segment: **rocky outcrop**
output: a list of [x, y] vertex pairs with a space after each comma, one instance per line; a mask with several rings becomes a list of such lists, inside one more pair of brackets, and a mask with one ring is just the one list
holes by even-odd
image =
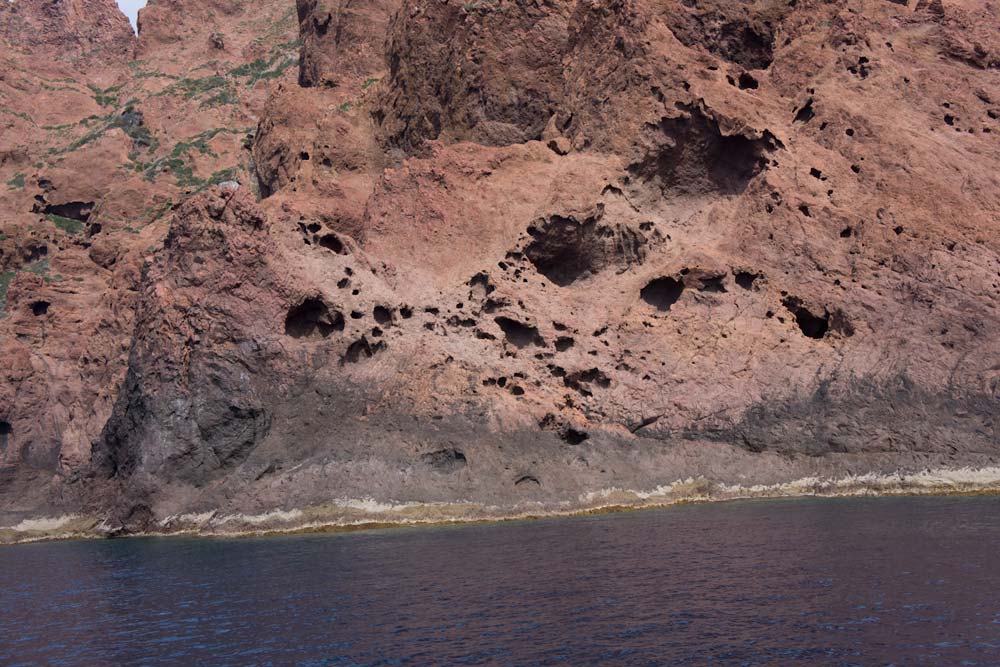
[[274, 243], [268, 241], [264, 220], [246, 192], [216, 191], [210, 195], [188, 201], [178, 209], [157, 259], [144, 271], [127, 373], [114, 411], [95, 450], [96, 464], [110, 475], [142, 474], [156, 480], [206, 480], [243, 462], [269, 428], [269, 414], [260, 397], [273, 378], [266, 367], [275, 350], [268, 351], [254, 335], [255, 328], [280, 318], [281, 282], [270, 262], [274, 260]]
[[386, 32], [391, 17], [397, 8], [397, 2], [390, 0], [295, 0], [302, 44], [300, 61], [299, 82], [302, 87], [332, 87], [361, 84], [366, 87], [374, 82], [369, 76], [381, 69], [383, 57], [381, 41]]
[[117, 7], [115, 0], [60, 0], [56, 2], [42, 2], [34, 0], [19, 0], [0, 5], [0, 38], [16, 49], [30, 52], [38, 57], [71, 60], [76, 67], [87, 67], [92, 59], [104, 64], [117, 61], [122, 62], [131, 56], [136, 38], [127, 19]]
[[[249, 528], [367, 520], [383, 511], [398, 519], [516, 516], [670, 497], [678, 479], [697, 478], [722, 497], [816, 479], [996, 466], [998, 457], [1000, 219], [996, 210], [1000, 92], [993, 79], [995, 21], [986, 2], [646, 2], [486, 2], [329, 3], [301, 0], [290, 15], [302, 42], [289, 68], [287, 34], [263, 47], [233, 26], [246, 9], [204, 5], [196, 23], [170, 22], [175, 3], [154, 3], [142, 16], [139, 51], [165, 61], [158, 77], [122, 76], [124, 104], [83, 129], [43, 130], [18, 115], [9, 122], [29, 138], [0, 156], [5, 200], [21, 217], [6, 227], [0, 261], [9, 278], [0, 349], [10, 361], [0, 411], [3, 473], [18, 496], [2, 495], [8, 517], [81, 510], [113, 531]], [[46, 142], [84, 140], [80, 156], [32, 167]], [[95, 174], [73, 180], [74, 160], [92, 160]], [[292, 5], [266, 2], [256, 13], [283, 17]]]
[[562, 64], [572, 3], [558, 2], [543, 6], [526, 3], [427, 3], [406, 1], [394, 19], [387, 47], [389, 74], [385, 98], [376, 114], [388, 143], [410, 149], [429, 139], [468, 140], [489, 145], [509, 145], [539, 138], [563, 95]]

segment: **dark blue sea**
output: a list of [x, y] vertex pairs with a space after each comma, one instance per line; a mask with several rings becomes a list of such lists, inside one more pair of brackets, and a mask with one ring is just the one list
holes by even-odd
[[0, 548], [0, 665], [362, 666], [390, 665], [907, 666], [1000, 666], [1000, 497], [915, 498], [884, 499], [782, 500], [683, 506], [657, 511], [523, 522], [253, 539], [143, 539], [35, 544]]

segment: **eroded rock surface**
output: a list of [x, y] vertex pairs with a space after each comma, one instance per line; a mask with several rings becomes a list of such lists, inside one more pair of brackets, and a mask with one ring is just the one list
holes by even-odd
[[[737, 487], [799, 479], [997, 465], [1000, 380], [1000, 144], [999, 24], [987, 0], [819, 2], [600, 1], [513, 2], [270, 0], [244, 4], [151, 1], [134, 38], [109, 2], [51, 3], [21, 0], [0, 10], [26, 27], [3, 32], [0, 200], [7, 211], [0, 240], [4, 317], [0, 321], [0, 525], [59, 512], [99, 517], [105, 531], [173, 530], [215, 520], [219, 526], [272, 526], [220, 517], [275, 516], [282, 527], [334, 519], [319, 507], [390, 507], [412, 519], [460, 505], [475, 517], [592, 507], [618, 489], [652, 490], [689, 477]], [[39, 62], [36, 53], [62, 40], [65, 58]]]

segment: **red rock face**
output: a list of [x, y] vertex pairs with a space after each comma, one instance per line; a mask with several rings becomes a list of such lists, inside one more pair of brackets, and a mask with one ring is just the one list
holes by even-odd
[[134, 48], [135, 37], [126, 17], [118, 10], [115, 0], [61, 0], [53, 2], [44, 2], [32, 0], [18, 1], [0, 5], [0, 29], [3, 40], [20, 51], [30, 53], [40, 58], [70, 61], [76, 68], [94, 64], [87, 61], [121, 61], [130, 57]]
[[[342, 4], [304, 1], [254, 4], [154, 2], [141, 13], [138, 42], [120, 36], [118, 16], [95, 10], [65, 25], [77, 5], [21, 2], [1, 9], [34, 27], [7, 40], [0, 160], [0, 199], [6, 209], [0, 259], [6, 293], [1, 323], [0, 459], [6, 486], [0, 507], [13, 518], [49, 511], [87, 511], [120, 530], [183, 528], [171, 518], [187, 513], [258, 513], [367, 497], [385, 503], [471, 503], [499, 514], [580, 507], [605, 488], [649, 489], [693, 476], [725, 484], [775, 484], [805, 477], [996, 464], [1000, 362], [999, 289], [997, 18], [985, 0], [943, 2], [652, 2], [458, 3], [417, 0]], [[40, 66], [33, 55], [62, 29], [95, 48]]]

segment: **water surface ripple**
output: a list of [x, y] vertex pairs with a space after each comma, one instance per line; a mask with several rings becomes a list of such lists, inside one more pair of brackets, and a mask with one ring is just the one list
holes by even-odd
[[736, 666], [835, 665], [1000, 665], [1000, 497], [761, 501], [689, 506], [635, 513], [503, 524], [386, 530], [343, 534], [226, 540], [176, 538], [36, 544], [0, 549], [0, 665], [193, 665], [203, 666], [563, 665]]

